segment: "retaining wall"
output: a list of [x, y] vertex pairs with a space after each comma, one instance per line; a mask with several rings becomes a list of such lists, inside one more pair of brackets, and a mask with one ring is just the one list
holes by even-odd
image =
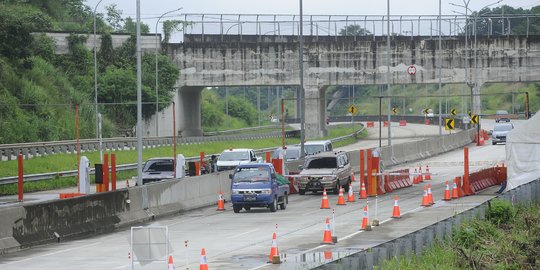
[[[480, 205], [417, 231], [376, 246], [370, 249], [355, 253], [345, 257], [313, 269], [372, 269], [386, 260], [396, 257], [414, 255], [421, 255], [424, 249], [428, 248], [437, 240], [444, 240], [452, 236], [452, 228], [459, 225], [464, 221], [476, 218], [484, 218], [486, 210], [491, 200]], [[526, 204], [540, 200], [540, 178], [499, 195], [497, 198], [501, 198], [517, 204]]]
[[230, 197], [230, 182], [227, 172], [212, 174], [149, 184], [144, 186], [66, 199], [40, 203], [0, 208], [0, 254], [11, 252], [31, 246], [112, 231], [120, 227], [150, 221], [156, 218], [215, 204], [221, 187], [225, 198]]

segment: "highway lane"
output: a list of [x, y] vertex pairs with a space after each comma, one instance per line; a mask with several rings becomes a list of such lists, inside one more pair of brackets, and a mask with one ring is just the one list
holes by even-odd
[[[329, 247], [320, 246], [324, 228], [324, 219], [332, 215], [331, 210], [319, 210], [321, 195], [291, 196], [287, 210], [270, 213], [266, 208], [233, 214], [230, 204], [226, 204], [227, 212], [216, 212], [214, 206], [159, 220], [147, 225], [164, 225], [169, 227], [170, 239], [177, 269], [185, 269], [186, 262], [191, 269], [197, 268], [201, 249], [206, 247], [210, 268], [215, 269], [294, 269], [317, 265], [324, 261], [323, 251], [330, 250], [334, 259], [375, 244], [386, 239], [404, 234], [411, 231], [414, 225], [422, 225], [442, 219], [439, 215], [410, 223], [407, 217], [427, 213], [435, 213], [445, 207], [419, 208], [423, 186], [418, 185], [413, 187], [400, 190], [391, 194], [380, 196], [376, 201], [370, 197], [370, 218], [378, 217], [385, 224], [371, 232], [359, 232], [364, 200], [339, 207], [335, 206], [337, 198], [334, 194], [329, 196], [331, 205], [335, 207], [335, 230], [340, 242], [336, 245]], [[129, 230], [126, 229], [113, 233], [80, 240], [38, 247], [0, 257], [0, 268], [7, 270], [14, 269], [71, 269], [75, 266], [79, 269], [129, 269]], [[420, 164], [437, 164], [431, 167], [434, 197], [436, 201], [442, 199], [445, 181], [462, 174], [463, 170], [459, 163], [464, 159], [462, 149], [425, 160], [402, 165], [411, 168]], [[488, 141], [484, 147], [470, 146], [470, 158], [479, 165], [490, 164], [504, 159], [504, 145], [492, 146]], [[282, 265], [266, 265], [273, 231], [278, 223], [278, 244], [285, 261]], [[400, 195], [400, 207], [404, 218], [396, 221], [388, 220], [391, 215], [394, 195]], [[456, 211], [472, 204], [458, 202], [452, 209]], [[164, 269], [162, 264], [135, 269]], [[469, 199], [484, 198], [477, 196], [472, 196], [461, 200]], [[483, 166], [472, 166], [471, 171], [478, 169]], [[355, 182], [354, 191], [358, 191], [358, 182]], [[184, 246], [185, 240], [189, 240], [187, 250]], [[443, 162], [453, 166], [440, 166]]]

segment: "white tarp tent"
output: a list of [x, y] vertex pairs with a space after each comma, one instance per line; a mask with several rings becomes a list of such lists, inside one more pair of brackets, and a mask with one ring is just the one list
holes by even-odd
[[540, 110], [530, 119], [522, 123], [513, 130], [508, 133], [506, 141], [506, 159], [508, 167], [508, 180], [506, 190], [512, 189], [516, 187], [536, 179], [540, 178]]

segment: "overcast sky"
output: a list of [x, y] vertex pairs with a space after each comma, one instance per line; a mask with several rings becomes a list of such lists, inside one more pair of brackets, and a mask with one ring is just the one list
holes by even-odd
[[[299, 1], [291, 0], [140, 0], [141, 6], [141, 16], [144, 22], [150, 25], [151, 32], [154, 32], [157, 17], [166, 12], [179, 8], [184, 8], [179, 12], [171, 13], [172, 17], [183, 13], [254, 14], [299, 14]], [[383, 15], [387, 13], [386, 1], [381, 0], [303, 0], [304, 14], [333, 15]], [[409, 15], [438, 15], [438, 0], [390, 0], [390, 14]], [[118, 9], [122, 10], [124, 17], [130, 16], [135, 18], [136, 12], [136, 0], [103, 0], [98, 8], [98, 12], [104, 13], [104, 7], [113, 3], [117, 4]], [[503, 4], [515, 7], [521, 7], [527, 9], [540, 4], [540, 0], [504, 0], [492, 8]], [[450, 5], [449, 3], [463, 4], [463, 0], [442, 0], [442, 13], [448, 15], [454, 15], [453, 11], [464, 12], [464, 9]], [[487, 5], [497, 2], [497, 0], [464, 0], [469, 2], [469, 8], [474, 11], [478, 10]], [[86, 0], [87, 5], [93, 10], [99, 0]], [[176, 19], [173, 17], [167, 19]], [[161, 33], [161, 25], [159, 29]]]

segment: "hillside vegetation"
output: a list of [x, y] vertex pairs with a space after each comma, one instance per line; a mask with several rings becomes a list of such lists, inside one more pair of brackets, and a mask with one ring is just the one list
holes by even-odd
[[[93, 31], [93, 15], [89, 7], [83, 4], [83, 0], [70, 0], [50, 1], [0, 1], [0, 126], [0, 144], [75, 139], [75, 105], [79, 105], [80, 116], [79, 129], [81, 138], [95, 137], [94, 67], [93, 53], [83, 45], [88, 37], [87, 33]], [[133, 20], [120, 18], [121, 12], [112, 5], [107, 8], [107, 17], [97, 16], [98, 33], [102, 34], [98, 57], [98, 97], [99, 109], [103, 116], [103, 136], [107, 137], [127, 134], [131, 132], [136, 121], [136, 68], [135, 41], [133, 37], [116, 49], [112, 48], [111, 32], [116, 31], [130, 32], [134, 30]], [[167, 56], [159, 55], [159, 87], [160, 111], [171, 103], [174, 92], [174, 85], [180, 73]], [[143, 60], [143, 102], [148, 103], [155, 102], [155, 59], [153, 55], [144, 55]], [[53, 41], [43, 34], [36, 33], [51, 31], [75, 31], [68, 39], [69, 53], [64, 55], [55, 55]], [[155, 104], [144, 104], [143, 115], [147, 118], [155, 113]]]

